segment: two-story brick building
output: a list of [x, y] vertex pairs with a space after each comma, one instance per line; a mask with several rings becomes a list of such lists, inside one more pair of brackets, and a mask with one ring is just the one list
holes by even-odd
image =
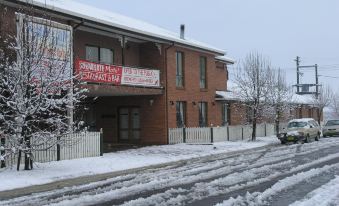
[[5, 21], [1, 26], [4, 33], [16, 35], [17, 31], [18, 13], [22, 13], [66, 25], [71, 28], [73, 51], [73, 58], [74, 72], [80, 73], [79, 80], [85, 82], [88, 89], [85, 113], [81, 116], [91, 130], [104, 130], [104, 143], [164, 144], [168, 143], [168, 129], [176, 127], [193, 127], [225, 124], [227, 119], [227, 111], [224, 103], [216, 100], [216, 91], [226, 91], [227, 79], [227, 64], [234, 64], [233, 60], [224, 57], [225, 51], [190, 39], [185, 36], [184, 26], [182, 26], [179, 34], [171, 32], [150, 24], [134, 19], [67, 0], [35, 0], [31, 1], [19, 0], [5, 0], [0, 2], [0, 11]]

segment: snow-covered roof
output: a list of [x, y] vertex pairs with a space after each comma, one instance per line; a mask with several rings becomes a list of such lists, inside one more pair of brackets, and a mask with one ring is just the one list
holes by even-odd
[[291, 101], [291, 103], [300, 104], [314, 104], [314, 97], [312, 95], [308, 94], [303, 95], [293, 94]]
[[[181, 39], [179, 33], [172, 32], [162, 28], [140, 20], [135, 19], [122, 15], [108, 11], [100, 9], [84, 4], [80, 3], [70, 0], [30, 0], [29, 3], [36, 6], [46, 8], [65, 14], [73, 16], [98, 23], [132, 32], [168, 41], [191, 47], [202, 49], [211, 52], [219, 54], [225, 54], [225, 51], [214, 47], [209, 45], [189, 38]], [[27, 0], [19, 0], [26, 3], [27, 3]]]
[[[236, 101], [236, 100], [240, 101], [241, 99], [237, 93], [237, 84], [232, 81], [228, 81], [227, 84], [227, 91], [216, 91], [216, 94], [220, 96], [225, 100], [232, 100]], [[294, 104], [313, 105], [314, 105], [314, 99], [313, 95], [307, 94], [303, 95], [293, 94], [291, 99], [290, 103]]]
[[231, 91], [216, 91], [216, 95], [221, 97], [223, 101], [224, 100], [233, 101], [238, 101], [239, 99], [240, 98], [236, 97], [235, 93]]
[[314, 120], [313, 118], [302, 118], [300, 119], [293, 119], [288, 122], [306, 122]]
[[236, 62], [235, 60], [229, 57], [225, 56], [219, 56], [215, 57], [215, 59], [220, 61], [228, 63], [233, 64]]

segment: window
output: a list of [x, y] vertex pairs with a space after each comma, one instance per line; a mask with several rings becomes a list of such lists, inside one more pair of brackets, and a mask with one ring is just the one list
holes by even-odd
[[289, 122], [288, 124], [288, 128], [302, 128], [307, 126], [307, 122]]
[[113, 50], [105, 48], [100, 48], [100, 62], [106, 64], [113, 64]]
[[199, 126], [202, 127], [206, 127], [207, 125], [207, 102], [199, 102]]
[[225, 104], [222, 104], [222, 126], [229, 125], [230, 123], [230, 109], [228, 104], [227, 103], [223, 103]]
[[176, 103], [176, 117], [177, 127], [185, 127], [186, 117], [186, 102], [179, 101], [177, 102]]
[[103, 48], [92, 46], [86, 46], [86, 60], [93, 62], [99, 62], [105, 64], [112, 64], [115, 62], [113, 61], [114, 57], [113, 50], [111, 49]]
[[93, 62], [99, 62], [99, 48], [97, 47], [90, 46], [86, 46], [86, 60]]
[[206, 57], [200, 57], [200, 87], [201, 89], [205, 89], [206, 87]]
[[339, 120], [329, 120], [326, 124], [325, 126], [332, 126], [339, 125]]
[[184, 87], [184, 80], [183, 63], [184, 63], [183, 60], [183, 53], [181, 52], [176, 52], [176, 86], [179, 87]]
[[246, 106], [246, 119], [247, 123], [252, 123], [253, 121], [253, 110], [250, 106]]

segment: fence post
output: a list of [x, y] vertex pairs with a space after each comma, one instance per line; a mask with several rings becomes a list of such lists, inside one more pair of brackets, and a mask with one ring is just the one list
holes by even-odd
[[211, 143], [215, 142], [214, 141], [213, 136], [213, 127], [210, 128], [211, 138]]
[[[0, 138], [1, 142], [0, 143], [0, 148], [2, 148], [1, 151], [0, 155], [5, 155], [5, 138]], [[6, 167], [6, 165], [4, 160], [1, 160], [0, 164], [0, 168], [2, 168]]]
[[100, 156], [103, 156], [103, 145], [104, 147], [103, 142], [103, 128], [101, 128], [100, 131]]
[[186, 129], [187, 128], [183, 127], [183, 143], [186, 143]]
[[242, 140], [244, 140], [244, 129], [245, 128], [241, 127], [242, 133]]
[[60, 137], [57, 137], [57, 161], [60, 161], [61, 160], [60, 149], [60, 144], [59, 140], [60, 142]]
[[229, 137], [229, 126], [227, 126], [227, 140], [228, 142], [230, 138]]
[[264, 126], [265, 130], [265, 135], [264, 135], [266, 138], [267, 134], [267, 127], [265, 122]]
[[19, 150], [18, 158], [17, 165], [17, 171], [19, 171], [21, 160], [21, 152], [23, 151]]

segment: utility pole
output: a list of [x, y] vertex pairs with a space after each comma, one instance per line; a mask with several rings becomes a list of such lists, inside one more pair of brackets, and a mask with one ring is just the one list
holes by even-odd
[[300, 84], [299, 79], [299, 67], [300, 59], [298, 55], [295, 60], [296, 61], [297, 75], [297, 93], [299, 93], [299, 82]]
[[[297, 84], [295, 85], [297, 88], [297, 94], [315, 94], [316, 98], [318, 98], [319, 92], [319, 86], [318, 76], [319, 78], [318, 71], [318, 66], [317, 64], [313, 65], [300, 65], [300, 58], [298, 55], [295, 60], [296, 61], [297, 73]], [[308, 84], [300, 84], [300, 69], [304, 69], [302, 68], [314, 68], [315, 70], [315, 84], [314, 83]], [[311, 92], [309, 91], [309, 87], [313, 87], [315, 86], [315, 92]], [[300, 91], [300, 87], [302, 87], [303, 89], [302, 91]], [[305, 92], [304, 89], [304, 87], [308, 89]]]
[[316, 86], [316, 99], [318, 99], [318, 98], [319, 92], [318, 94], [319, 90], [318, 85], [319, 87], [318, 82], [318, 66], [319, 65], [315, 64], [315, 72]]

